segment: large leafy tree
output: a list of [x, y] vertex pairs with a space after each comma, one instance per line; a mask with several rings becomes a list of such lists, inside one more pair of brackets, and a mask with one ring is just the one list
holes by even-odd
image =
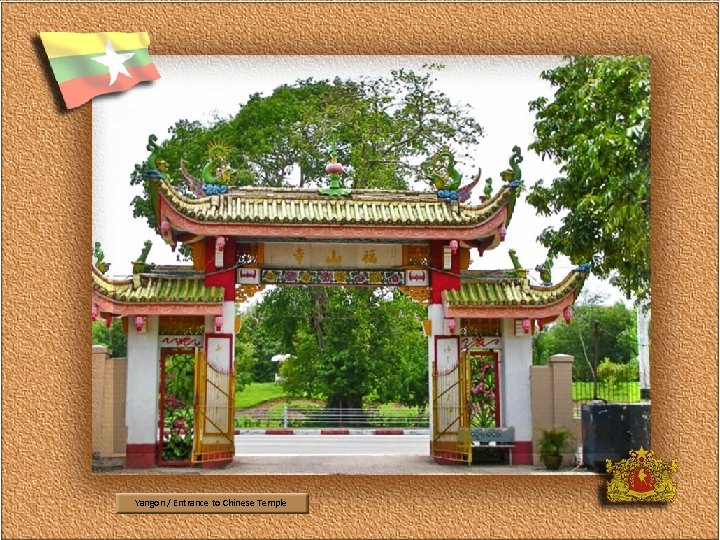
[[537, 335], [533, 342], [533, 355], [535, 364], [546, 364], [553, 354], [569, 354], [574, 356], [573, 375], [577, 380], [592, 380], [594, 365], [594, 331], [595, 321], [598, 321], [598, 363], [607, 358], [618, 364], [627, 364], [637, 358], [636, 313], [619, 302], [611, 306], [592, 304], [582, 304], [575, 307], [571, 324], [558, 323], [546, 331]]
[[560, 228], [546, 228], [538, 239], [553, 254], [565, 254], [575, 263], [590, 262], [593, 273], [608, 279], [630, 297], [648, 301], [650, 293], [649, 232], [650, 197], [650, 62], [647, 56], [605, 57], [581, 56], [570, 58], [560, 67], [543, 72], [541, 76], [556, 89], [553, 99], [541, 97], [530, 103], [530, 110], [536, 112], [535, 141], [529, 146], [544, 158], [549, 157], [559, 166], [562, 175], [547, 185], [541, 180], [533, 186], [526, 199], [542, 216], [566, 212]]
[[[415, 180], [427, 178], [433, 162], [432, 156], [446, 144], [458, 151], [458, 162], [462, 162], [468, 151], [482, 136], [483, 130], [464, 106], [452, 103], [446, 95], [436, 90], [434, 73], [442, 66], [429, 65], [423, 73], [400, 69], [392, 72], [390, 76], [353, 80], [302, 80], [276, 88], [270, 96], [252, 95], [233, 118], [218, 118], [209, 126], [182, 119], [169, 129], [170, 137], [159, 146], [158, 157], [168, 164], [167, 176], [173, 184], [182, 187], [183, 181], [178, 168], [182, 157], [190, 173], [198, 178], [208, 159], [208, 147], [217, 142], [228, 148], [227, 163], [236, 173], [232, 182], [238, 185], [286, 186], [292, 171], [298, 172], [301, 187], [327, 184], [325, 167], [334, 145], [338, 158], [348, 169], [347, 184], [353, 188], [405, 189]], [[144, 185], [144, 193], [133, 200], [134, 216], [145, 216], [152, 227], [156, 226], [143, 165], [137, 164], [131, 176], [131, 185]]]

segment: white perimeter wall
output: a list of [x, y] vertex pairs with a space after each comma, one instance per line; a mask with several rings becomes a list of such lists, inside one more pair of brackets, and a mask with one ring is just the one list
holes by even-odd
[[514, 319], [504, 319], [502, 323], [503, 346], [502, 350], [501, 387], [501, 421], [503, 426], [514, 426], [516, 440], [523, 441], [529, 441], [533, 440], [530, 389], [530, 368], [532, 364], [532, 338], [530, 334], [515, 337]]
[[131, 315], [128, 327], [126, 413], [126, 424], [128, 428], [127, 444], [156, 444], [158, 423], [159, 357], [160, 359], [158, 336], [159, 322], [157, 316], [147, 316], [147, 328], [145, 333], [139, 334], [135, 331], [134, 318]]

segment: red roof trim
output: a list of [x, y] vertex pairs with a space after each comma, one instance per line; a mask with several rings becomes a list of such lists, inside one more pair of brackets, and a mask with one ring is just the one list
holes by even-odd
[[93, 291], [93, 300], [98, 306], [101, 313], [109, 313], [117, 316], [138, 315], [220, 315], [223, 313], [223, 304], [218, 302], [210, 304], [197, 304], [183, 303], [141, 302], [125, 303], [112, 300]]
[[514, 306], [501, 305], [495, 306], [481, 306], [449, 307], [445, 301], [443, 301], [443, 310], [446, 317], [475, 318], [529, 318], [534, 320], [541, 319], [556, 318], [561, 315], [564, 309], [574, 303], [576, 293], [572, 292], [560, 300], [552, 304], [539, 306], [528, 305]]

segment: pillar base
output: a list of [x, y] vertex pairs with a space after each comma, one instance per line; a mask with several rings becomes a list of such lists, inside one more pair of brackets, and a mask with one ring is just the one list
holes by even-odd
[[200, 465], [202, 469], [217, 469], [222, 468], [232, 463], [234, 459], [230, 458], [230, 459], [211, 461], [201, 462]]
[[139, 469], [152, 468], [155, 466], [156, 450], [156, 444], [126, 444], [126, 452], [125, 467]]
[[533, 465], [533, 460], [532, 441], [514, 441], [515, 446], [512, 450], [512, 465]]

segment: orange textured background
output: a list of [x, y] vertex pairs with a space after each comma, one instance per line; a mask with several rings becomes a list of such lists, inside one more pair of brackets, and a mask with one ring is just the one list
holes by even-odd
[[[456, 538], [525, 537], [694, 537], [716, 537], [718, 524], [717, 427], [718, 414], [717, 101], [718, 6], [714, 4], [505, 4], [165, 4], [4, 4], [2, 12], [2, 264], [2, 423], [3, 537], [126, 537], [130, 538], [287, 537], [433, 537]], [[651, 378], [653, 387], [652, 442], [658, 458], [679, 457], [677, 501], [665, 506], [604, 506], [599, 503], [603, 479], [596, 477], [482, 477], [472, 476], [402, 477], [92, 476], [91, 467], [90, 275], [88, 265], [91, 243], [91, 107], [65, 112], [57, 104], [57, 88], [35, 39], [38, 31], [149, 31], [152, 54], [643, 54], [652, 55], [652, 235], [653, 309]], [[311, 509], [309, 515], [115, 515], [116, 492], [194, 492], [309, 492]]]

